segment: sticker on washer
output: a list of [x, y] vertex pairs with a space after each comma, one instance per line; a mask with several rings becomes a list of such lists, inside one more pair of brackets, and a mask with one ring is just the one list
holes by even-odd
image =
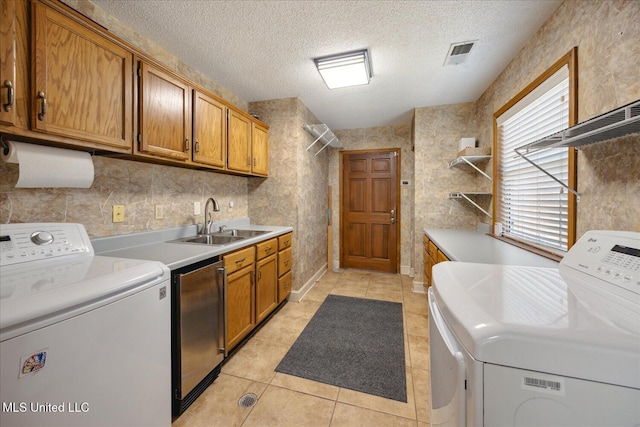
[[524, 376], [523, 377], [522, 389], [533, 391], [559, 395], [565, 395], [565, 389], [564, 378], [560, 377], [544, 375], [536, 373], [531, 373]]
[[33, 373], [37, 372], [45, 367], [48, 352], [48, 348], [40, 350], [39, 351], [30, 355], [24, 356], [21, 359], [20, 367], [21, 365], [20, 377]]

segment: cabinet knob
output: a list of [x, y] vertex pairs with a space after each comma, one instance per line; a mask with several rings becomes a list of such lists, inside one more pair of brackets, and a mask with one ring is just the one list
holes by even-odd
[[38, 98], [41, 99], [41, 108], [39, 113], [38, 114], [38, 118], [40, 121], [44, 121], [44, 118], [47, 112], [47, 100], [44, 92], [43, 91], [39, 91], [37, 95]]
[[7, 89], [7, 103], [3, 104], [3, 107], [6, 112], [10, 112], [11, 111], [14, 100], [14, 90], [12, 82], [9, 80], [5, 80], [3, 84]]
[[196, 153], [199, 153], [200, 151], [200, 144], [198, 140], [195, 140], [195, 147], [194, 149]]

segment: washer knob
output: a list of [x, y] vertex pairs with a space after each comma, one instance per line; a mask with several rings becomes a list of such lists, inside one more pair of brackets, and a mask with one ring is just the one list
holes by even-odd
[[31, 238], [32, 242], [38, 245], [43, 245], [50, 244], [53, 242], [54, 238], [52, 234], [48, 232], [44, 231], [40, 231], [38, 232], [34, 232], [31, 236]]

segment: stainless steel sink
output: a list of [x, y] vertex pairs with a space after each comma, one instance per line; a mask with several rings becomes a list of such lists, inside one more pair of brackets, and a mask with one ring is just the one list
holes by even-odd
[[213, 234], [211, 235], [222, 236], [240, 237], [244, 238], [255, 237], [269, 232], [271, 231], [260, 230], [256, 230], [234, 229], [230, 229], [220, 232], [211, 233]]
[[217, 245], [224, 245], [232, 243], [236, 241], [245, 239], [247, 237], [239, 236], [226, 235], [214, 234], [202, 234], [194, 236], [180, 239], [170, 241], [169, 243], [185, 243], [194, 244]]

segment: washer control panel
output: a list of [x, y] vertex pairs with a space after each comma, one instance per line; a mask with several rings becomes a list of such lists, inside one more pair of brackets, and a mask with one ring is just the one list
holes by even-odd
[[569, 251], [560, 264], [560, 268], [571, 268], [612, 284], [622, 287], [640, 295], [640, 232], [606, 231], [588, 231]]
[[83, 225], [70, 223], [33, 223], [31, 224], [6, 224], [0, 225], [0, 266], [4, 266], [71, 255], [93, 255], [93, 249], [89, 238]]

